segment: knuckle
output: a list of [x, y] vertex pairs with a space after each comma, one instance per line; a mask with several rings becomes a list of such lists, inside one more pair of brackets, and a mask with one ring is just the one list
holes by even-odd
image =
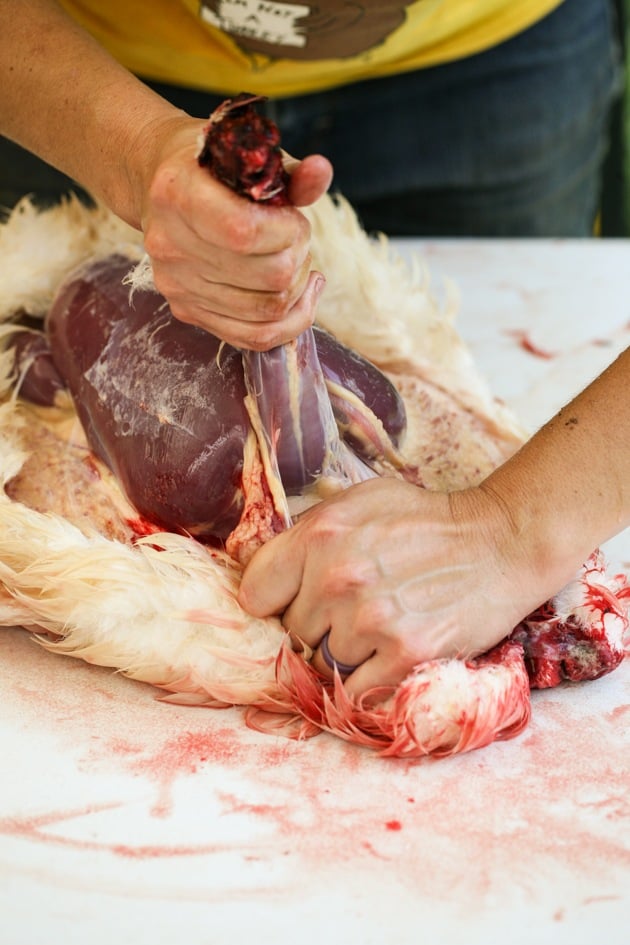
[[148, 227], [143, 234], [143, 239], [145, 251], [153, 261], [165, 262], [174, 257], [172, 246], [166, 234], [158, 228], [154, 227]]
[[391, 657], [392, 662], [401, 678], [408, 674], [412, 669], [427, 660], [426, 647], [422, 647], [417, 639], [415, 639], [412, 635], [402, 634], [396, 639], [396, 646]]
[[257, 351], [266, 351], [277, 346], [282, 343], [282, 337], [277, 325], [270, 325], [261, 325], [247, 332], [243, 340], [242, 346], [250, 350]]
[[365, 591], [371, 584], [373, 573], [371, 567], [362, 561], [348, 559], [336, 564], [330, 565], [324, 578], [322, 590], [324, 596], [338, 597], [345, 597], [352, 596], [355, 600], [355, 613], [364, 612], [364, 616], [369, 615], [369, 609], [363, 597]]
[[284, 296], [288, 295], [300, 273], [303, 264], [301, 260], [297, 257], [292, 247], [276, 254], [266, 274], [267, 288], [271, 291]]
[[175, 189], [176, 175], [168, 165], [159, 165], [149, 185], [149, 198], [151, 203], [159, 207], [168, 206], [172, 201]]
[[169, 305], [172, 315], [179, 321], [186, 324], [193, 325], [200, 324], [198, 319], [188, 306], [176, 300], [169, 302]]
[[277, 292], [262, 295], [259, 299], [257, 307], [257, 313], [263, 321], [275, 323], [283, 320], [288, 314], [290, 307], [290, 301], [287, 292]]
[[246, 255], [254, 253], [256, 246], [258, 233], [258, 229], [249, 212], [244, 212], [240, 207], [238, 211], [229, 212], [224, 216], [222, 225], [225, 243], [231, 251]]
[[296, 231], [294, 241], [299, 242], [310, 243], [312, 232], [311, 224], [303, 212], [298, 209], [294, 216], [296, 227]]
[[394, 664], [401, 670], [407, 671], [412, 667], [433, 658], [430, 641], [420, 628], [406, 621], [401, 621], [399, 615], [384, 625], [388, 642], [389, 657]]
[[356, 625], [362, 632], [371, 634], [376, 633], [382, 634], [392, 627], [396, 616], [396, 609], [392, 601], [386, 597], [372, 597], [358, 602], [355, 614]]
[[265, 286], [275, 297], [282, 298], [288, 291], [292, 284], [294, 277], [294, 269], [291, 261], [283, 258], [280, 255], [269, 268], [265, 276]]
[[153, 266], [153, 278], [154, 284], [158, 292], [168, 300], [172, 313], [177, 316], [176, 308], [182, 304], [182, 292], [180, 283], [174, 276], [168, 267], [159, 264]]
[[338, 509], [336, 504], [320, 505], [317, 509], [316, 515], [308, 523], [309, 540], [316, 546], [323, 546], [338, 538], [343, 528], [343, 521], [342, 512]]

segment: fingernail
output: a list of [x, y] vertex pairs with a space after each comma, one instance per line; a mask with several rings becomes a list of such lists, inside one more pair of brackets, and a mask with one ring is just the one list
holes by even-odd
[[321, 295], [326, 284], [326, 279], [322, 274], [318, 274], [313, 286], [313, 296], [315, 301], [317, 301]]

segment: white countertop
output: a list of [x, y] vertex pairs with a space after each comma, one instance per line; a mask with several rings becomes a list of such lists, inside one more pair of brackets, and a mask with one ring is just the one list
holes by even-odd
[[[325, 735], [300, 743], [246, 730], [240, 711], [174, 707], [157, 702], [153, 690], [101, 669], [43, 651], [21, 630], [0, 630], [0, 678], [0, 942], [4, 945], [183, 943], [278, 945], [319, 942], [406, 945], [492, 942], [626, 945], [630, 920], [630, 661], [598, 682], [533, 694], [533, 721], [519, 738], [451, 759], [423, 762], [388, 760]], [[494, 389], [534, 430], [630, 342], [630, 241], [446, 241], [411, 244], [424, 252], [437, 288], [443, 276], [457, 282], [462, 296], [458, 325]], [[607, 546], [612, 563], [630, 570], [630, 536], [626, 533]], [[523, 340], [553, 357], [528, 352]]]

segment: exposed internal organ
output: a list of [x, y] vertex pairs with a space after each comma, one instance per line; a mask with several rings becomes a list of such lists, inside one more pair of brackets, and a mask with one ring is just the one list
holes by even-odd
[[10, 343], [14, 356], [14, 371], [18, 379], [19, 388], [23, 397], [34, 404], [52, 406], [60, 392], [65, 389], [65, 384], [54, 364], [47, 340], [41, 330], [25, 328], [12, 334]]
[[[126, 494], [141, 515], [166, 528], [187, 533], [202, 539], [226, 539], [242, 517], [248, 485], [245, 445], [252, 434], [241, 353], [202, 330], [175, 320], [162, 296], [154, 292], [136, 292], [131, 303], [123, 280], [131, 261], [119, 255], [89, 264], [63, 284], [45, 322], [54, 364], [68, 386], [90, 447], [114, 472]], [[300, 437], [300, 450], [283, 449], [285, 427], [296, 419], [288, 400], [286, 382], [304, 384], [303, 366], [297, 362], [288, 370], [274, 371], [276, 357], [286, 357], [285, 349], [276, 349], [264, 363], [267, 371], [257, 402], [272, 436], [282, 486], [291, 494], [318, 487], [327, 458], [322, 444], [320, 412], [308, 415], [309, 399], [303, 400], [297, 431], [291, 431], [290, 444]], [[393, 386], [377, 369], [319, 329], [310, 336], [321, 343], [328, 376], [336, 378], [336, 403], [343, 412], [343, 384], [349, 386], [351, 399], [359, 398], [365, 388], [362, 422], [368, 448], [364, 453], [366, 461], [374, 458], [373, 442], [379, 438], [394, 452], [388, 429], [398, 442], [403, 430], [404, 406]], [[363, 475], [372, 474], [361, 458], [344, 446]], [[278, 486], [264, 469], [268, 490]], [[353, 447], [361, 452], [360, 436], [352, 435]], [[318, 359], [315, 347], [309, 358]]]

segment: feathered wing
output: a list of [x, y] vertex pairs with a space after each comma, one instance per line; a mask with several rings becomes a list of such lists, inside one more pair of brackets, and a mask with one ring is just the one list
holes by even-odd
[[[241, 569], [225, 554], [210, 551], [191, 539], [160, 531], [130, 543], [108, 539], [98, 531], [98, 515], [88, 533], [56, 513], [37, 511], [18, 501], [11, 501], [4, 488], [0, 494], [0, 579], [10, 596], [0, 603], [0, 619], [5, 624], [18, 622], [40, 633], [44, 646], [101, 665], [114, 666], [130, 677], [196, 697], [199, 702], [246, 703], [264, 700], [266, 693], [275, 693], [274, 662], [285, 635], [277, 619], [255, 620], [244, 613], [235, 599]], [[3, 486], [13, 479], [24, 456], [19, 437], [26, 421], [17, 415], [18, 408], [7, 403], [0, 408], [0, 458]], [[89, 519], [90, 496], [84, 497], [87, 509], [84, 521]]]

